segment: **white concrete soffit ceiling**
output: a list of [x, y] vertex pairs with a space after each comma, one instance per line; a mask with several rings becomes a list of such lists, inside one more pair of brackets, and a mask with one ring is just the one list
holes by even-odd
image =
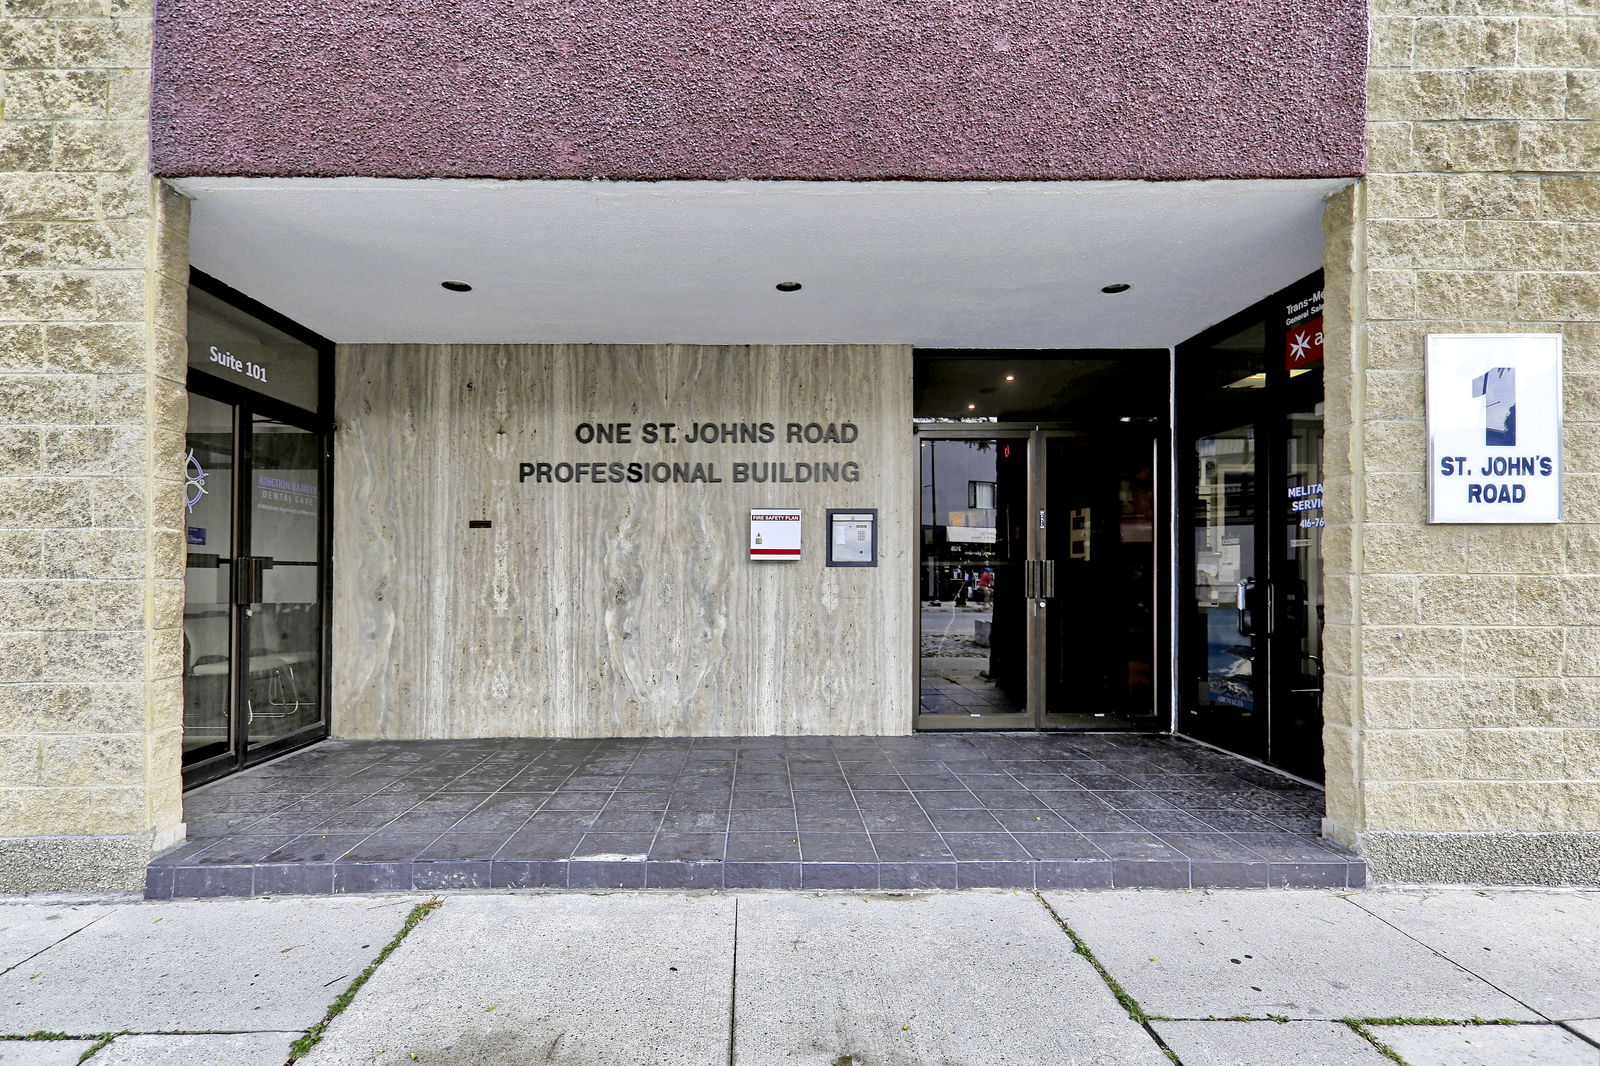
[[[191, 255], [193, 265], [338, 342], [497, 342], [908, 343], [925, 347], [1089, 348], [1161, 347], [1177, 343], [1321, 266], [1323, 201], [1350, 179], [1180, 182], [661, 182], [191, 178], [173, 182], [194, 200]], [[474, 291], [460, 295], [440, 288], [445, 279], [469, 282]], [[1114, 282], [1133, 286], [1117, 296], [1100, 292]], [[786, 280], [804, 285], [798, 293], [775, 291]]]

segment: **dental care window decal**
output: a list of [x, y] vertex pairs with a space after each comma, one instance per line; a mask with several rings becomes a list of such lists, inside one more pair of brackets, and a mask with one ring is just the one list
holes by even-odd
[[1558, 334], [1458, 334], [1428, 336], [1426, 369], [1430, 523], [1552, 523], [1562, 521], [1562, 337]]
[[192, 513], [202, 497], [207, 494], [204, 484], [208, 475], [191, 448], [188, 453], [185, 465], [186, 484], [185, 489], [187, 511]]

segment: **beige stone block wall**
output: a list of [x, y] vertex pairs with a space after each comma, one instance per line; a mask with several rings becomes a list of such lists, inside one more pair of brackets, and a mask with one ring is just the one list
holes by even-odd
[[144, 859], [181, 836], [180, 795], [183, 433], [186, 415], [184, 329], [187, 258], [187, 201], [150, 178], [147, 163], [149, 0], [6, 0], [0, 20], [0, 893], [39, 890], [127, 890], [141, 887]]
[[[1600, 175], [1600, 122], [1595, 121], [1600, 54], [1600, 7], [1591, 0], [1484, 0], [1468, 4], [1375, 0], [1372, 6], [1367, 179], [1331, 204], [1327, 217], [1329, 413], [1328, 573], [1333, 595], [1328, 605], [1328, 831], [1367, 853], [1378, 880], [1600, 881], [1600, 508], [1593, 490], [1600, 485]], [[1427, 334], [1448, 332], [1560, 332], [1566, 337], [1566, 523], [1547, 526], [1438, 526], [1426, 524], [1423, 349]]]

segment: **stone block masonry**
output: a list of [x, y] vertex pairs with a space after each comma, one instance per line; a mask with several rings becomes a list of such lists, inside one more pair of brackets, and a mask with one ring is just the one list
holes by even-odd
[[182, 525], [187, 202], [148, 175], [147, 138], [151, 18], [149, 0], [5, 0], [0, 13], [0, 892], [137, 890], [150, 853], [181, 838], [180, 782], [183, 567]]
[[[1328, 216], [1328, 657], [1326, 733], [1329, 768], [1328, 831], [1368, 856], [1375, 880], [1576, 883], [1600, 881], [1600, 509], [1600, 214], [1600, 7], [1591, 0], [1494, 0], [1471, 4], [1375, 0], [1371, 23], [1367, 179], [1331, 204]], [[1565, 336], [1566, 523], [1546, 526], [1426, 525], [1423, 351], [1429, 332], [1559, 332]]]

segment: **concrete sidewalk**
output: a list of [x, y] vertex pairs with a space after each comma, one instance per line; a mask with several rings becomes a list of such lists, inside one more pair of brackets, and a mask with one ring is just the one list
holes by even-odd
[[395, 1064], [622, 1066], [653, 1064], [764, 1066], [1225, 1066], [1497, 1066], [1527, 1063], [1600, 1066], [1600, 893], [1545, 891], [1233, 891], [1053, 893], [991, 891], [896, 894], [753, 892], [490, 893], [0, 906], [0, 1062], [3, 1066], [205, 1064], [240, 1066]]

